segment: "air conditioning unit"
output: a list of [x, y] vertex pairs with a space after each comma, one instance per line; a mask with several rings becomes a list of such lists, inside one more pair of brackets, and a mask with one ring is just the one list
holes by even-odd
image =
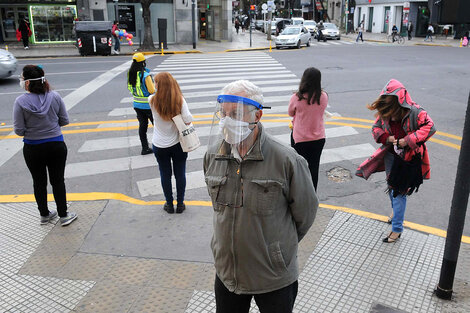
[[89, 0], [89, 8], [92, 10], [104, 10], [106, 7], [106, 0]]

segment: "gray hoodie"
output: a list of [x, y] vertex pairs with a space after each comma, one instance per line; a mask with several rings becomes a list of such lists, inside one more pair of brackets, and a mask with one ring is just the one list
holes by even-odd
[[69, 124], [68, 115], [63, 101], [59, 94], [53, 90], [44, 94], [26, 93], [20, 96], [15, 100], [13, 112], [14, 128], [15, 133], [19, 136], [24, 136], [25, 139], [36, 140], [51, 138], [59, 136], [62, 134], [60, 127]]

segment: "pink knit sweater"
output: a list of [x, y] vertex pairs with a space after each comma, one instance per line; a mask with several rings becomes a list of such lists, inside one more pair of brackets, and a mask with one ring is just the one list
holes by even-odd
[[[308, 105], [306, 99], [299, 101], [297, 95], [293, 94], [290, 100], [288, 110], [288, 114], [293, 117], [293, 137], [295, 142], [303, 142], [319, 140], [325, 138], [325, 130], [323, 116], [328, 103], [328, 95], [323, 91], [320, 98], [320, 105], [315, 103]], [[307, 95], [303, 96], [307, 98]]]

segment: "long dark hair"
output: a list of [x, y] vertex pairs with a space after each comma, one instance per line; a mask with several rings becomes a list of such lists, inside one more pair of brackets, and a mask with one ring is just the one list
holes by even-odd
[[40, 78], [45, 76], [44, 70], [40, 66], [32, 65], [25, 65], [22, 73], [24, 80], [33, 79], [37, 80], [29, 80], [28, 91], [32, 93], [39, 94], [44, 94], [50, 91], [50, 85], [46, 79], [42, 80], [36, 78]]
[[311, 67], [305, 70], [302, 77], [299, 87], [299, 89], [296, 94], [299, 100], [299, 101], [305, 99], [304, 94], [306, 93], [308, 94], [307, 101], [309, 105], [315, 103], [320, 104], [320, 98], [322, 90], [321, 85], [321, 72], [317, 68]]
[[145, 68], [146, 65], [144, 60], [143, 62], [138, 62], [134, 60], [129, 70], [128, 75], [128, 80], [130, 84], [134, 87], [136, 86], [137, 73], [140, 72], [140, 78], [142, 81], [143, 77]]

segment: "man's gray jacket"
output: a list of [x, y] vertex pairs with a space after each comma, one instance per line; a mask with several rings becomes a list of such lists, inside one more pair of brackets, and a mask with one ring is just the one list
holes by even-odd
[[308, 231], [314, 220], [318, 206], [318, 201], [306, 160], [289, 147], [284, 146], [263, 131], [262, 124], [258, 123], [259, 133], [252, 149], [241, 162], [233, 157], [230, 145], [223, 141], [209, 148], [204, 158], [204, 169], [206, 184], [214, 207], [214, 233], [211, 243], [217, 275], [229, 291], [239, 294], [256, 294], [269, 292], [290, 285], [298, 279], [299, 272], [297, 258], [298, 243]]

